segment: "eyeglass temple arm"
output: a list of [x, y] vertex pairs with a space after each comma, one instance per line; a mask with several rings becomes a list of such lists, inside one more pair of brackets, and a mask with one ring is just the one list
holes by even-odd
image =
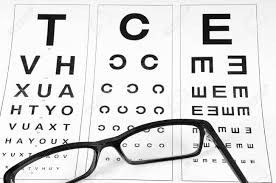
[[220, 138], [216, 132], [213, 128], [209, 123], [204, 121], [204, 126], [208, 133], [212, 138], [215, 144], [220, 151], [220, 152], [226, 160], [228, 164], [231, 168], [233, 172], [234, 172], [236, 176], [239, 180], [240, 182], [244, 183], [248, 183], [248, 182], [244, 175], [236, 163], [232, 156], [229, 152]]

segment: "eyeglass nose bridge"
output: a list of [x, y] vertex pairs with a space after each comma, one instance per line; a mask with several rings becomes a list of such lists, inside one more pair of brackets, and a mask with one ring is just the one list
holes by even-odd
[[93, 143], [93, 145], [95, 145], [99, 153], [102, 149], [103, 149], [107, 147], [114, 147], [116, 150], [116, 147], [120, 144], [117, 139], [116, 140], [113, 136], [113, 138], [110, 138], [98, 141]]
[[126, 156], [121, 149], [121, 141], [124, 139], [120, 139], [115, 137], [116, 138], [111, 138], [103, 140], [97, 142], [97, 147], [98, 159], [100, 155], [100, 154], [103, 149], [107, 147], [111, 147], [115, 149], [122, 159], [124, 159], [127, 163], [132, 164], [133, 164], [132, 161], [129, 160]]

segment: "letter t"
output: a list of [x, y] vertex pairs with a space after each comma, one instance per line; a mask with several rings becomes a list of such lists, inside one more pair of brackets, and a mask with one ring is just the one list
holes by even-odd
[[48, 20], [48, 25], [47, 36], [47, 40], [46, 45], [49, 46], [53, 46], [54, 38], [55, 22], [55, 20], [66, 20], [66, 14], [38, 14], [38, 20]]

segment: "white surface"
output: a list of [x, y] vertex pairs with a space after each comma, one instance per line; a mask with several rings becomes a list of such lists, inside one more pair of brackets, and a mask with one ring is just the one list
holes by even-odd
[[[13, 4], [40, 4], [38, 3], [46, 4], [50, 3], [65, 4], [91, 4], [90, 13], [91, 17], [90, 22], [90, 40], [88, 58], [93, 61], [87, 63], [88, 68], [86, 77], [90, 79], [94, 77], [93, 69], [95, 56], [95, 49], [97, 6], [98, 3], [107, 4], [117, 4], [148, 5], [152, 4], [157, 5], [173, 5], [174, 11], [174, 26], [175, 30], [173, 39], [175, 40], [173, 53], [174, 57], [174, 62], [179, 62], [179, 52], [178, 35], [180, 31], [179, 26], [176, 22], [179, 21], [180, 9], [180, 5], [191, 4], [244, 4], [257, 4], [258, 22], [259, 52], [260, 74], [261, 78], [264, 120], [270, 165], [272, 176], [272, 180], [276, 180], [276, 151], [274, 139], [276, 138], [275, 132], [276, 128], [275, 104], [276, 100], [276, 80], [275, 82], [276, 75], [274, 70], [276, 67], [275, 61], [276, 61], [275, 49], [276, 37], [276, 2], [272, 0], [256, 1], [183, 1], [131, 1], [127, 2], [118, 0], [114, 1], [103, 1], [99, 2], [81, 1], [33, 1], [22, 0], [9, 2], [4, 1], [0, 3], [0, 21], [1, 25], [0, 32], [0, 48], [1, 52], [0, 75], [0, 101], [2, 106], [3, 93], [6, 81], [8, 64], [10, 54], [11, 44], [13, 12]], [[83, 121], [90, 121], [91, 101], [92, 85], [91, 83], [86, 86], [86, 93], [83, 114], [87, 114], [83, 116]], [[175, 169], [174, 178], [175, 182], [181, 182], [180, 179], [181, 172], [179, 170], [180, 166], [180, 162], [175, 162], [174, 165]], [[88, 135], [88, 128], [84, 128], [82, 131], [81, 139], [87, 139]], [[112, 175], [112, 168], [103, 169], [108, 166], [103, 166], [101, 170], [107, 174], [109, 170]], [[14, 26], [19, 29], [25, 24], [20, 22]], [[173, 111], [173, 115], [175, 118], [179, 117], [179, 111]], [[0, 123], [4, 123], [6, 118], [4, 118], [2, 113], [0, 120]], [[179, 77], [179, 71], [175, 71], [173, 77]], [[112, 182], [131, 182], [128, 180], [121, 180], [119, 181], [109, 181]], [[218, 173], [211, 170], [206, 170], [206, 172], [215, 174]], [[179, 105], [179, 101], [175, 100], [174, 108]], [[94, 182], [110, 182], [106, 180], [98, 180]], [[159, 173], [158, 167], [155, 171]], [[134, 171], [135, 167], [131, 169]], [[229, 168], [227, 170], [231, 173]]]

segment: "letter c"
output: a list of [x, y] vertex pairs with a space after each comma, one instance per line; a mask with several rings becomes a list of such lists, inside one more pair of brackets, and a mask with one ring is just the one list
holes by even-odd
[[[101, 91], [105, 93], [110, 93], [112, 90], [112, 85], [108, 83], [104, 84], [103, 84], [101, 88]], [[107, 87], [109, 87], [109, 89], [104, 89]]]
[[108, 113], [110, 110], [111, 109], [107, 106], [101, 106], [100, 108], [100, 112], [103, 113]]
[[[146, 112], [146, 108], [143, 106], [137, 106], [136, 109], [136, 113], [140, 114], [144, 114]], [[142, 110], [139, 110], [140, 109]]]
[[158, 61], [158, 59], [155, 55], [149, 54], [147, 56], [146, 54], [143, 58], [142, 56], [141, 63], [142, 67], [147, 70], [151, 70], [155, 69], [158, 65], [159, 64], [155, 63], [151, 66], [146, 65], [146, 62], [147, 58], [151, 58], [156, 61]]
[[[157, 114], [163, 114], [164, 112], [164, 108], [160, 106], [158, 106], [154, 108], [154, 113]], [[159, 111], [159, 112], [158, 113], [158, 111]]]
[[[132, 83], [132, 84], [127, 85], [127, 89], [128, 87], [127, 91], [130, 93], [136, 93], [138, 90], [138, 86], [137, 85]], [[133, 89], [130, 88], [133, 87]]]
[[[164, 92], [164, 86], [160, 84], [157, 84], [153, 86], [153, 92], [157, 94], [160, 94]], [[159, 90], [156, 88], [161, 88]]]
[[[128, 110], [129, 109], [125, 106], [119, 106], [118, 108], [118, 112], [122, 114], [125, 114]], [[122, 110], [123, 109], [125, 110]]]
[[128, 22], [132, 19], [139, 19], [142, 23], [143, 24], [149, 24], [149, 22], [147, 18], [143, 15], [138, 13], [133, 13], [126, 15], [122, 20], [120, 24], [120, 31], [121, 33], [126, 39], [131, 40], [138, 40], [142, 39], [147, 35], [149, 30], [147, 29], [142, 29], [142, 30], [139, 34], [135, 35], [130, 34], [127, 30], [127, 26]]
[[117, 66], [114, 65], [114, 63], [111, 63], [109, 64], [112, 69], [119, 70], [125, 67], [126, 65], [126, 59], [123, 55], [117, 54], [114, 55], [110, 57], [110, 61], [114, 60], [116, 58], [120, 58], [122, 62], [121, 65]]
[[105, 130], [105, 126], [103, 125], [99, 125], [98, 128], [99, 131], [101, 131]]

